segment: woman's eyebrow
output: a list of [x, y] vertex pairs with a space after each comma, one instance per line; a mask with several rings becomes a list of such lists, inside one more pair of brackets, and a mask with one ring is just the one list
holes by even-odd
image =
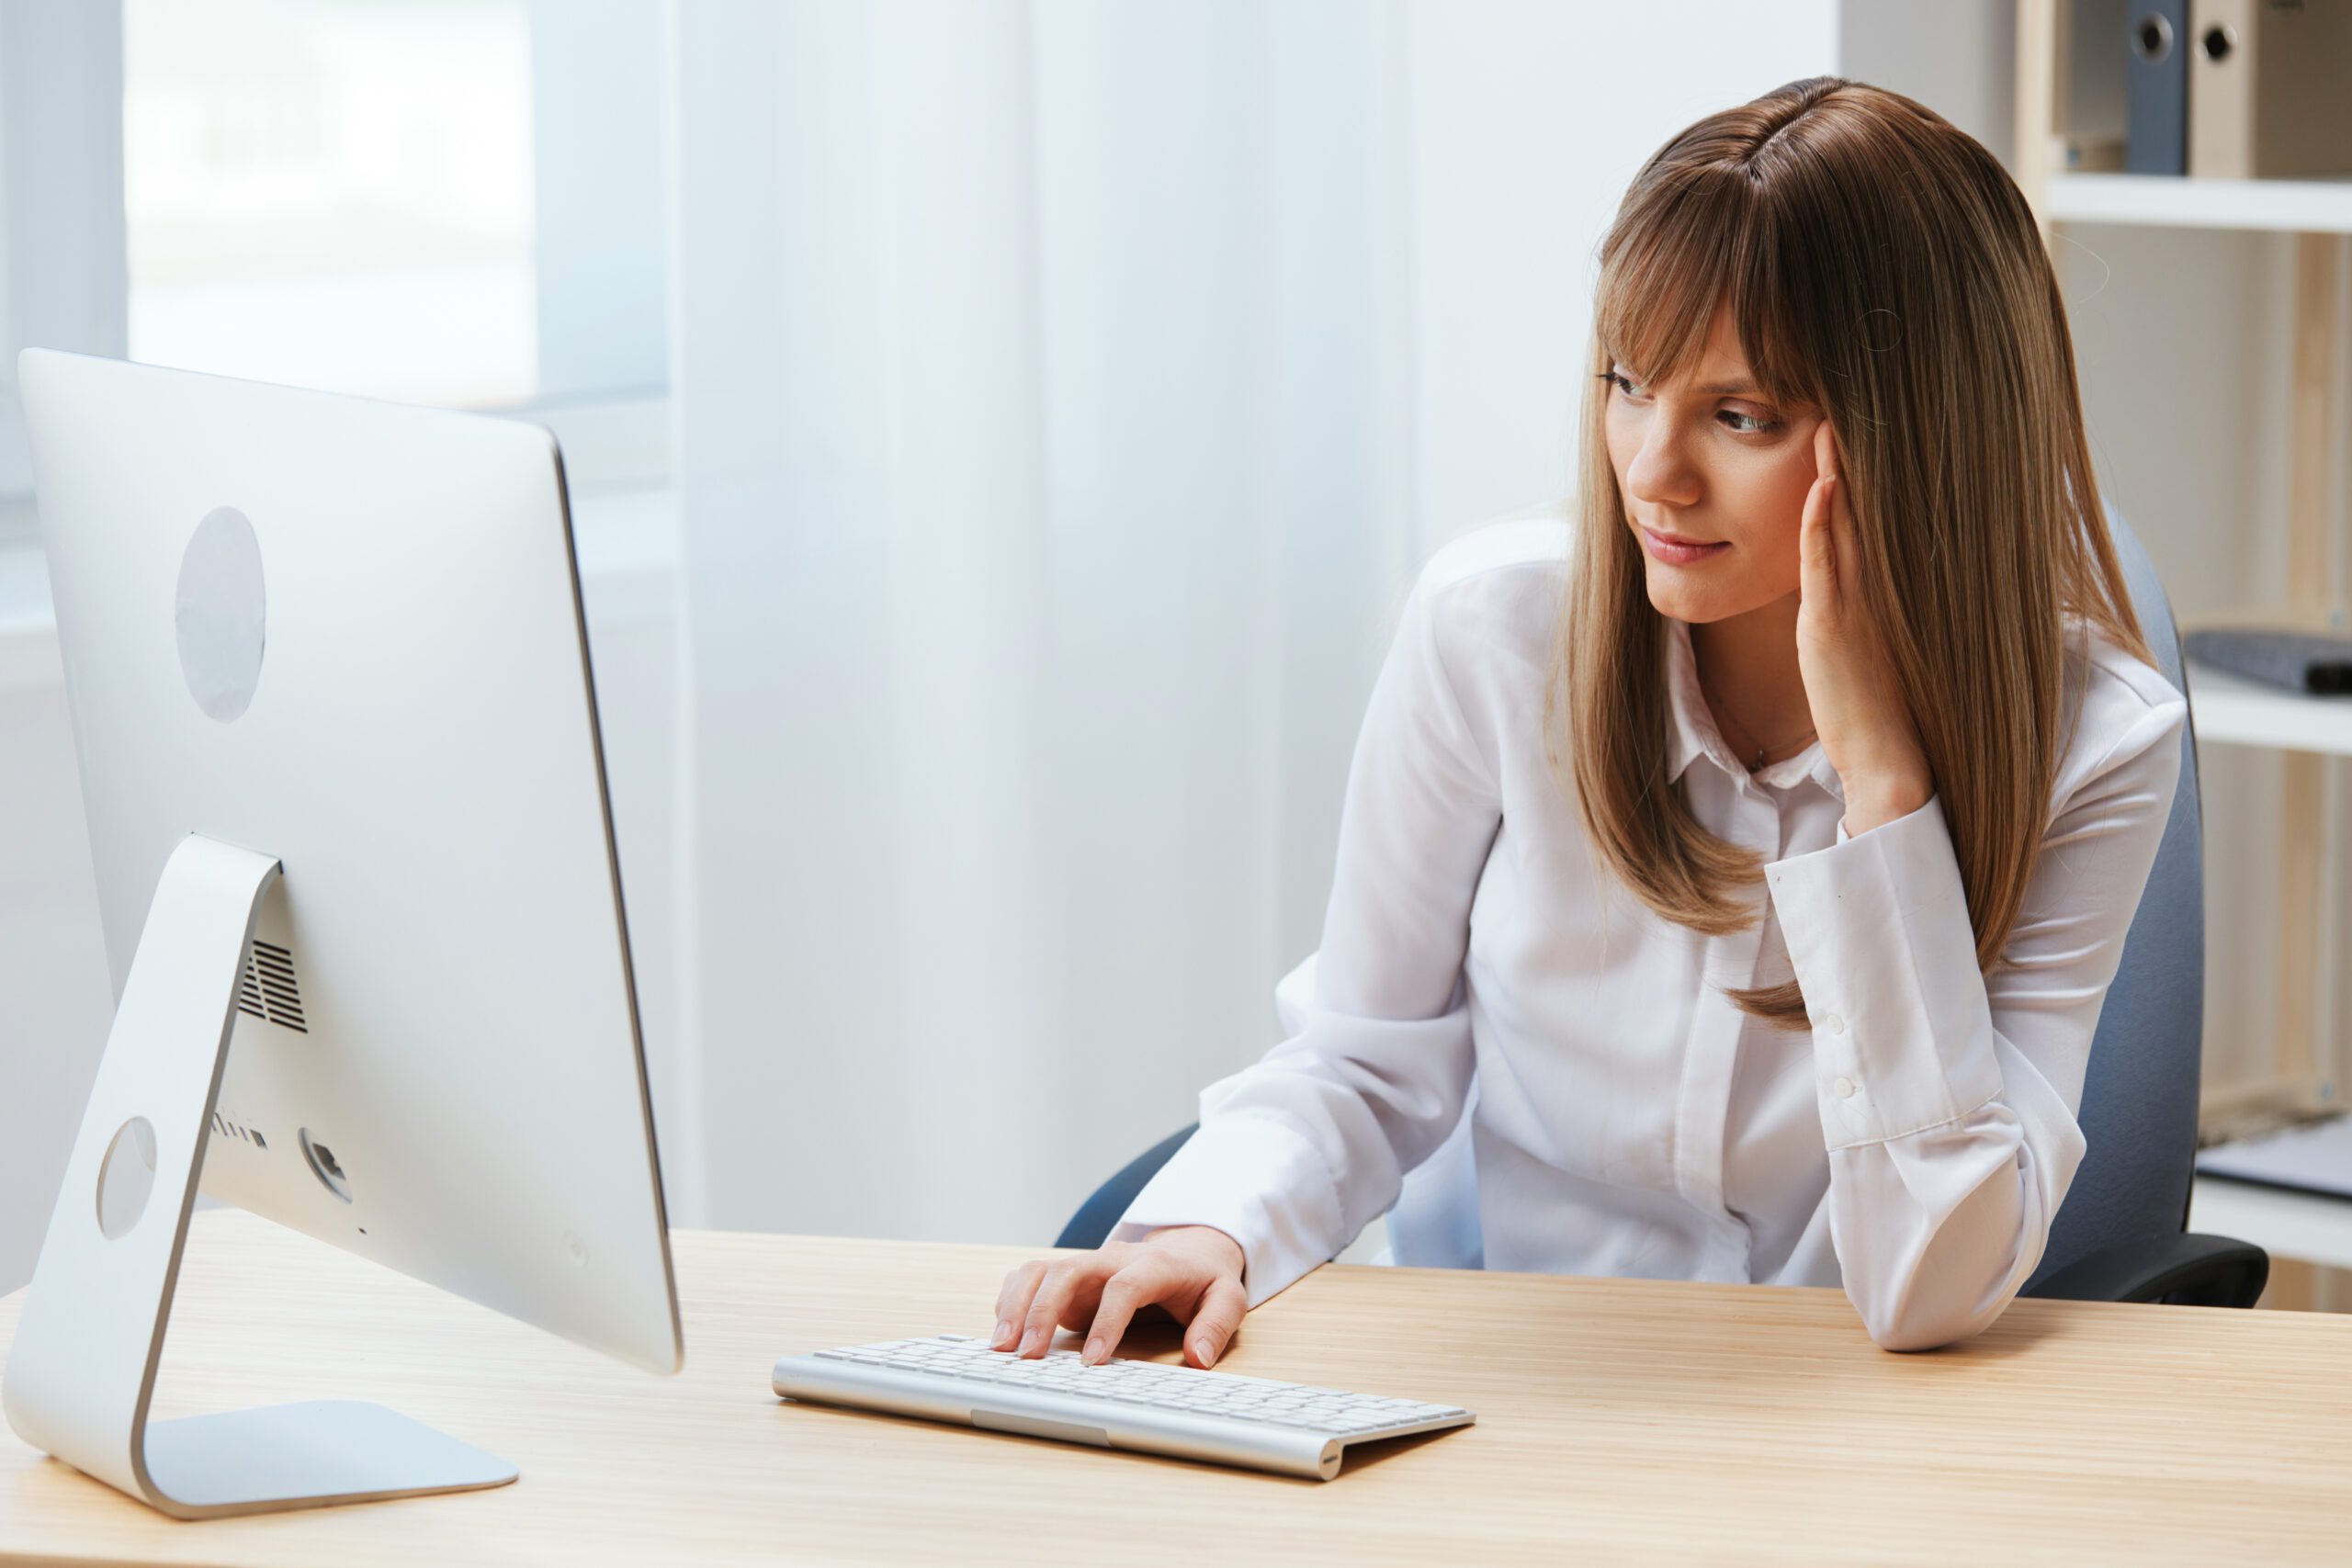
[[[1695, 389], [1702, 394], [1744, 396], [1759, 394], [1759, 389], [1752, 382], [1725, 380], [1715, 385]], [[1620, 366], [1627, 366], [1627, 362], [1622, 355], [1611, 355], [1611, 362]], [[1648, 380], [1635, 372], [1636, 380]]]

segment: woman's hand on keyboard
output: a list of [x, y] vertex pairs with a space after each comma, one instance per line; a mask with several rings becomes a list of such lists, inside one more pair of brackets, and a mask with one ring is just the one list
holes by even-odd
[[1205, 1369], [1218, 1358], [1248, 1309], [1241, 1278], [1246, 1258], [1239, 1245], [1223, 1231], [1205, 1225], [1178, 1225], [1149, 1232], [1140, 1243], [1111, 1242], [1097, 1250], [1024, 1263], [1009, 1273], [1001, 1291], [991, 1348], [1034, 1358], [1047, 1352], [1057, 1326], [1089, 1329], [1081, 1358], [1088, 1364], [1101, 1363], [1115, 1349], [1135, 1313], [1156, 1303], [1186, 1325], [1183, 1348], [1189, 1363]]

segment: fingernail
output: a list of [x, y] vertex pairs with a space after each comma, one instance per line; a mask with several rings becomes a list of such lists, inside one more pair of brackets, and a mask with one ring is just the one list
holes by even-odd
[[1196, 1357], [1205, 1368], [1214, 1360], [1214, 1353], [1209, 1341], [1203, 1339], [1194, 1341], [1193, 1348]]
[[991, 1348], [1001, 1348], [1012, 1340], [1014, 1326], [1007, 1320], [999, 1323], [996, 1326], [991, 1341]]
[[1089, 1338], [1081, 1359], [1088, 1364], [1096, 1364], [1102, 1359], [1104, 1350], [1103, 1342], [1100, 1337]]

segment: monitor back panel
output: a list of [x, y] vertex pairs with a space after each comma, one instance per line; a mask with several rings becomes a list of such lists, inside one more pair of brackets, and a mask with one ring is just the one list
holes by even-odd
[[184, 834], [200, 833], [278, 857], [284, 874], [264, 904], [203, 1170], [202, 1190], [514, 1315], [650, 1368], [673, 1370], [681, 1350], [648, 1094], [559, 453], [540, 426], [30, 350], [19, 364], [112, 979], [119, 995], [161, 867]]

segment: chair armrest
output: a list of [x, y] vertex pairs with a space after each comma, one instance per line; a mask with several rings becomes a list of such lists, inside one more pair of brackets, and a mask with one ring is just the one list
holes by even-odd
[[2097, 1250], [2053, 1272], [2027, 1294], [2037, 1298], [2168, 1303], [2245, 1308], [2253, 1306], [2267, 1284], [2270, 1259], [2260, 1247], [2226, 1237], [2189, 1232], [2120, 1243]]

